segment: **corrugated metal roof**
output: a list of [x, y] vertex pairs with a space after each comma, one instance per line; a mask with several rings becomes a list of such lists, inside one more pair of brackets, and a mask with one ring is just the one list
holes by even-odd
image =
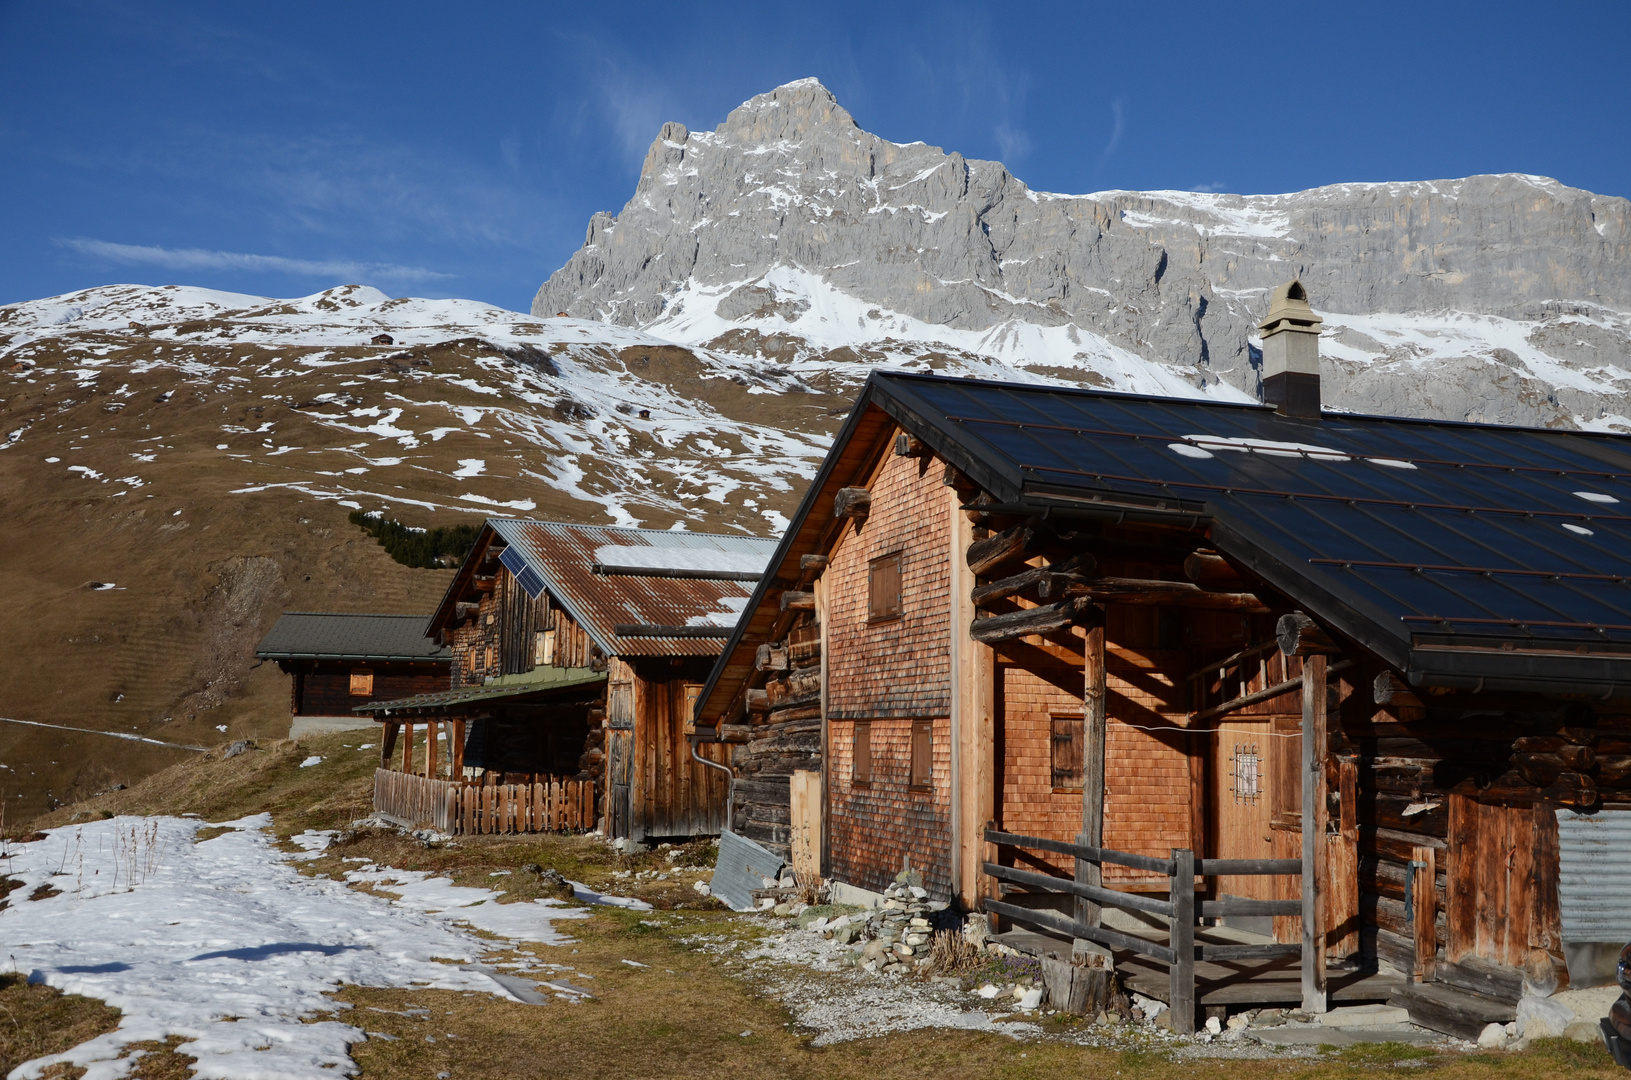
[[334, 659], [380, 661], [450, 661], [451, 653], [426, 636], [429, 615], [332, 613], [328, 612], [284, 612], [259, 644], [255, 654], [258, 659]]
[[1568, 944], [1590, 942], [1620, 944], [1631, 940], [1631, 811], [1604, 811], [1589, 815], [1559, 809], [1559, 886], [1563, 941]]
[[540, 667], [522, 676], [512, 676], [482, 685], [457, 688], [393, 700], [372, 702], [354, 707], [353, 712], [386, 715], [401, 712], [440, 709], [444, 707], [557, 692], [606, 682], [607, 674], [587, 668]]
[[[487, 523], [508, 545], [500, 559], [530, 595], [539, 596], [546, 588], [608, 656], [716, 656], [753, 589], [750, 581], [697, 576], [695, 557], [674, 559], [679, 577], [622, 568], [613, 573], [597, 573], [597, 553], [613, 547], [719, 553], [719, 565], [741, 566], [748, 559], [761, 568], [775, 549], [776, 541], [744, 536], [634, 529], [509, 519], [492, 519]], [[718, 637], [619, 635], [618, 626], [716, 627]], [[654, 560], [645, 557], [622, 560], [629, 567], [644, 567]]]

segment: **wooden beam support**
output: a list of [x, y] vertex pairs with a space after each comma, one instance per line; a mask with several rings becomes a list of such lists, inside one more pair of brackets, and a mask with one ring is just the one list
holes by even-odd
[[1302, 1009], [1320, 1014], [1327, 1011], [1326, 938], [1324, 891], [1326, 875], [1328, 801], [1325, 762], [1328, 751], [1327, 712], [1327, 658], [1321, 654], [1305, 656], [1302, 680], [1302, 829], [1303, 853], [1302, 898], [1302, 958], [1301, 969]]
[[769, 698], [768, 691], [761, 689], [748, 689], [745, 696], [745, 702], [748, 713], [763, 713], [769, 711]]
[[780, 605], [782, 612], [795, 611], [815, 611], [814, 593], [808, 591], [788, 590], [781, 594]]
[[836, 517], [854, 519], [858, 524], [865, 521], [870, 511], [870, 491], [864, 487], [844, 487], [837, 492], [834, 502], [834, 512]]
[[[1082, 830], [1076, 841], [1083, 846], [1098, 848], [1103, 846], [1107, 713], [1105, 649], [1102, 613], [1096, 613], [1095, 624], [1087, 630], [1086, 638], [1083, 693], [1084, 717], [1082, 756]], [[1101, 907], [1093, 901], [1078, 896], [1075, 903], [1075, 920], [1086, 926], [1097, 929], [1101, 923]], [[1075, 881], [1094, 887], [1102, 886], [1102, 866], [1098, 863], [1077, 859], [1075, 863]]]
[[438, 738], [443, 721], [432, 719], [426, 726], [426, 735], [427, 741], [424, 776], [428, 779], [436, 779], [438, 763]]
[[1390, 704], [1417, 707], [1422, 707], [1423, 703], [1403, 680], [1391, 671], [1383, 671], [1376, 676], [1373, 683], [1373, 700], [1376, 705], [1386, 705]]
[[757, 649], [755, 655], [755, 670], [760, 672], [771, 671], [787, 671], [789, 666], [787, 650], [780, 645], [762, 644]]
[[969, 630], [970, 637], [978, 643], [989, 645], [1034, 635], [1046, 635], [1092, 620], [1096, 611], [1094, 605], [1084, 597], [1057, 603], [973, 620]]
[[1060, 598], [1067, 586], [1087, 583], [1084, 575], [1091, 573], [1096, 564], [1091, 555], [1082, 554], [1039, 568], [1032, 568], [972, 590], [971, 599], [976, 606], [986, 606], [993, 602], [1016, 596], [1039, 599]]
[[1339, 652], [1340, 648], [1334, 640], [1307, 615], [1299, 611], [1282, 616], [1277, 622], [1276, 634], [1282, 652], [1288, 656], [1297, 655], [1306, 656]]
[[391, 758], [398, 736], [400, 724], [392, 721], [387, 721], [382, 726], [380, 768], [389, 770]]
[[1185, 576], [1201, 587], [1240, 590], [1248, 589], [1251, 583], [1230, 563], [1220, 555], [1203, 552], [1194, 552], [1186, 557], [1183, 564]]
[[966, 560], [969, 570], [977, 575], [983, 575], [1007, 563], [1027, 557], [1039, 537], [1039, 530], [1028, 522], [971, 544], [967, 550]]
[[464, 750], [466, 738], [466, 719], [459, 718], [452, 721], [452, 745], [450, 749], [450, 758], [452, 765], [452, 779], [457, 782], [463, 780], [464, 770]]
[[402, 753], [402, 772], [410, 774], [413, 772], [413, 755], [414, 723], [408, 722], [403, 724], [404, 734]]
[[901, 432], [896, 435], [894, 446], [894, 454], [899, 457], [916, 458], [927, 456], [931, 453], [927, 445], [920, 438], [905, 432]]
[[1264, 615], [1270, 611], [1256, 594], [1248, 592], [1224, 592], [1208, 590], [1189, 582], [1111, 577], [1091, 579], [1083, 583], [1067, 585], [1064, 590], [1066, 596], [1086, 596], [1098, 601], [1130, 604], [1237, 610]]

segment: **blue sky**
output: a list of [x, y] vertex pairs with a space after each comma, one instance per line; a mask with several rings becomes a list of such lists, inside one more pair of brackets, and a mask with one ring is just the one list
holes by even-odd
[[181, 283], [285, 297], [359, 280], [395, 295], [466, 296], [525, 311], [534, 289], [578, 247], [591, 212], [619, 209], [632, 190], [645, 149], [665, 119], [711, 129], [741, 100], [795, 78], [818, 76], [866, 129], [896, 141], [922, 140], [975, 157], [999, 158], [1035, 189], [1074, 192], [1133, 187], [1280, 193], [1334, 182], [1421, 179], [1510, 171], [1538, 173], [1605, 194], [1631, 196], [1631, 4], [1392, 3], [920, 4], [316, 3], [0, 2], [0, 304], [114, 282]]

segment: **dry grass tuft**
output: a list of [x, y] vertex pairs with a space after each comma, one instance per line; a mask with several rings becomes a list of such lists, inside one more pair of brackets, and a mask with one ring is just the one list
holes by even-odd
[[[0, 975], [0, 1076], [5, 1075], [25, 1061], [62, 1052], [116, 1028], [121, 1014], [118, 1010], [96, 1000], [76, 995], [66, 995], [45, 986], [29, 985], [22, 974]], [[59, 1070], [58, 1075], [80, 1074], [82, 1070]]]
[[959, 974], [979, 967], [989, 958], [959, 930], [940, 930], [933, 935], [929, 956], [929, 967], [936, 974]]

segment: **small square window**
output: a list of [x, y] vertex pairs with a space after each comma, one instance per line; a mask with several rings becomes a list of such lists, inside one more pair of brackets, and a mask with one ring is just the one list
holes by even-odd
[[870, 561], [868, 581], [869, 589], [869, 622], [898, 618], [902, 612], [902, 558], [901, 553], [897, 552]]
[[1051, 716], [1051, 742], [1050, 751], [1052, 786], [1055, 790], [1081, 790], [1083, 785], [1083, 758], [1084, 720], [1082, 716], [1067, 716]]
[[872, 778], [872, 761], [870, 731], [870, 721], [857, 721], [853, 726], [852, 769], [852, 785], [869, 786]]
[[373, 692], [373, 672], [368, 669], [354, 669], [350, 672], [349, 691], [350, 696], [371, 696]]
[[933, 736], [932, 720], [917, 720], [912, 723], [910, 785], [913, 789], [928, 790], [932, 785], [932, 758]]

